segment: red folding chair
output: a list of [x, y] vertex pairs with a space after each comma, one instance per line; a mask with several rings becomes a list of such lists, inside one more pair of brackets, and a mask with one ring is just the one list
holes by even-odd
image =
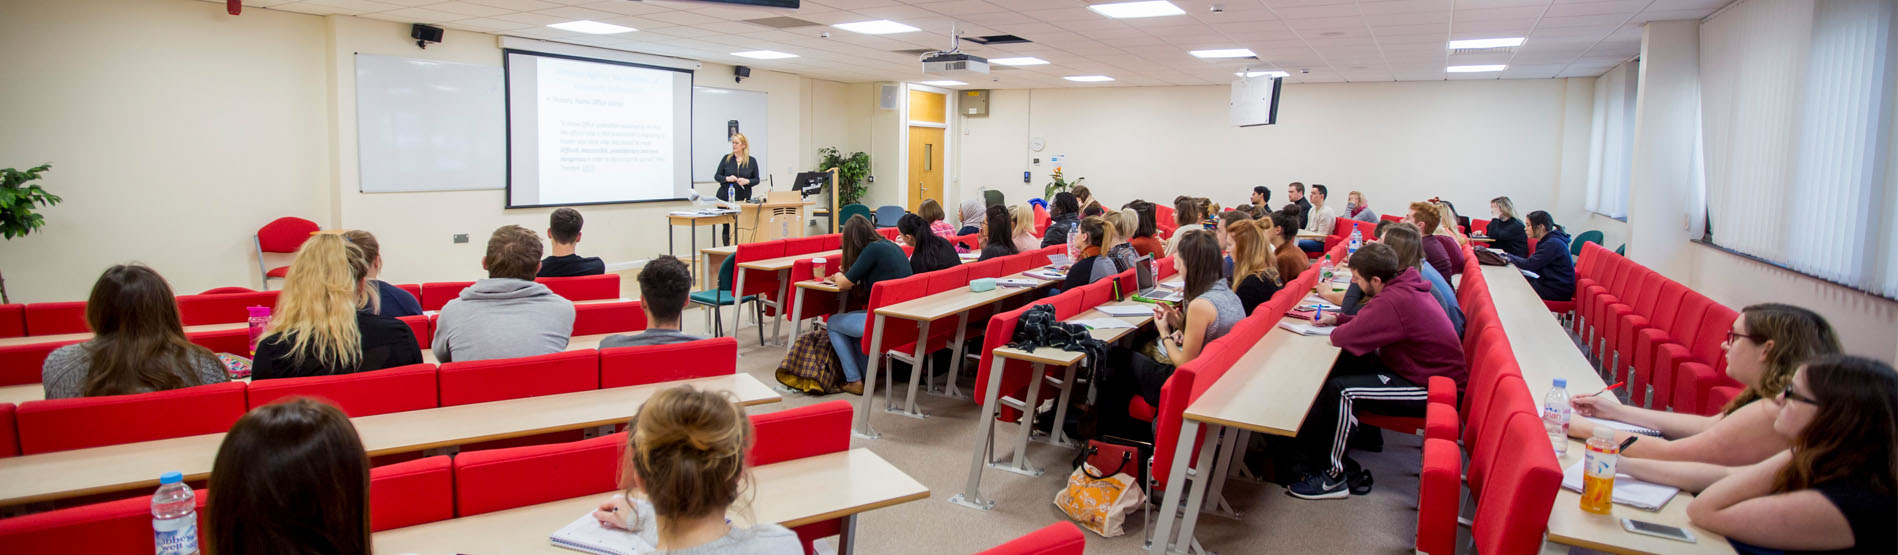
[[613, 388], [732, 374], [736, 373], [737, 346], [736, 339], [731, 336], [663, 345], [631, 346], [600, 349], [600, 379], [602, 388]]
[[[227, 382], [166, 391], [126, 395], [29, 401], [20, 404], [17, 415], [21, 453], [33, 454], [223, 432], [228, 430], [246, 411], [246, 382]], [[155, 414], [164, 414], [165, 418], [151, 418]]]
[[977, 555], [1081, 555], [1085, 552], [1086, 538], [1079, 527], [1070, 522], [1063, 521], [1055, 523], [990, 549], [978, 553]]
[[344, 375], [258, 380], [249, 383], [247, 392], [248, 406], [254, 408], [282, 399], [300, 396], [317, 398], [340, 409], [351, 418], [438, 407], [439, 396], [436, 365], [430, 364], [416, 364], [406, 366]]
[[615, 299], [620, 297], [621, 287], [619, 274], [608, 273], [599, 275], [564, 277], [539, 277], [535, 281], [547, 287], [554, 293], [572, 301]]
[[86, 304], [83, 300], [72, 302], [28, 303], [24, 309], [25, 330], [27, 335], [49, 335], [91, 332], [85, 316]]
[[1471, 530], [1472, 539], [1478, 553], [1537, 553], [1542, 546], [1549, 516], [1562, 479], [1562, 470], [1547, 443], [1547, 435], [1538, 417], [1529, 413], [1516, 413], [1503, 425], [1502, 452], [1490, 486], [1479, 498]]
[[600, 377], [599, 351], [586, 349], [520, 358], [446, 363], [439, 368], [440, 403], [443, 407], [599, 389]]
[[269, 279], [284, 279], [290, 266], [271, 267], [265, 260], [265, 254], [292, 254], [320, 228], [315, 222], [295, 217], [283, 217], [270, 222], [258, 230], [253, 236], [257, 259], [262, 275], [263, 288], [268, 289]]

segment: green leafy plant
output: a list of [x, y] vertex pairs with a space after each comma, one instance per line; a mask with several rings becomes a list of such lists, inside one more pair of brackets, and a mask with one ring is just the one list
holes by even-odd
[[1051, 202], [1056, 193], [1071, 190], [1073, 187], [1081, 185], [1085, 178], [1077, 178], [1071, 182], [1065, 180], [1063, 175], [1062, 168], [1057, 166], [1051, 175], [1052, 181], [1045, 186], [1044, 194], [1043, 198]]
[[837, 169], [839, 183], [834, 184], [839, 207], [858, 203], [868, 190], [863, 180], [870, 174], [871, 163], [869, 155], [863, 152], [855, 152], [845, 156], [835, 147], [819, 148], [820, 162], [819, 169], [826, 171], [833, 168]]
[[[58, 204], [63, 199], [46, 191], [40, 185], [29, 183], [40, 178], [40, 174], [50, 169], [50, 164], [43, 164], [23, 171], [11, 168], [0, 169], [0, 237], [11, 239], [24, 236], [44, 226], [44, 216], [36, 213], [34, 209]], [[0, 277], [0, 303], [10, 302], [5, 292], [4, 279]]]

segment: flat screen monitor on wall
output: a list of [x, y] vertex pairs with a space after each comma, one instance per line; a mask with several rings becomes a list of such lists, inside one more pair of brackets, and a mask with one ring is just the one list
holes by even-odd
[[507, 204], [508, 208], [675, 200], [688, 198], [691, 188], [691, 157], [692, 71], [590, 58], [506, 49], [505, 58], [509, 166]]
[[1236, 126], [1275, 125], [1278, 109], [1278, 102], [1282, 78], [1250, 77], [1243, 77], [1233, 81], [1229, 108], [1230, 124]]

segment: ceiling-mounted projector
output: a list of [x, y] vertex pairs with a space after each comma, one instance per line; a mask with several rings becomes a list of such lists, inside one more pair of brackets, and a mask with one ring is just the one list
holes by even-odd
[[968, 74], [989, 74], [989, 64], [987, 59], [969, 54], [957, 52], [935, 52], [924, 56], [922, 60], [924, 73], [929, 74], [949, 75]]

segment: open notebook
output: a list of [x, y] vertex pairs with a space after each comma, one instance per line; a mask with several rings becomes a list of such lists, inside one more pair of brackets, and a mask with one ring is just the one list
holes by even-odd
[[1645, 427], [1612, 420], [1590, 417], [1582, 417], [1588, 419], [1598, 426], [1604, 426], [1618, 430], [1636, 434], [1654, 437], [1661, 437], [1662, 434], [1657, 430]]
[[[1651, 511], [1658, 510], [1676, 495], [1680, 490], [1674, 487], [1646, 482], [1635, 479], [1626, 474], [1617, 473], [1612, 494], [1612, 502]], [[1585, 461], [1579, 460], [1565, 469], [1562, 485], [1565, 489], [1578, 492], [1583, 491], [1583, 468]]]
[[597, 555], [639, 555], [657, 553], [656, 549], [650, 542], [638, 535], [624, 530], [604, 527], [589, 513], [553, 533], [549, 540], [554, 546]]

